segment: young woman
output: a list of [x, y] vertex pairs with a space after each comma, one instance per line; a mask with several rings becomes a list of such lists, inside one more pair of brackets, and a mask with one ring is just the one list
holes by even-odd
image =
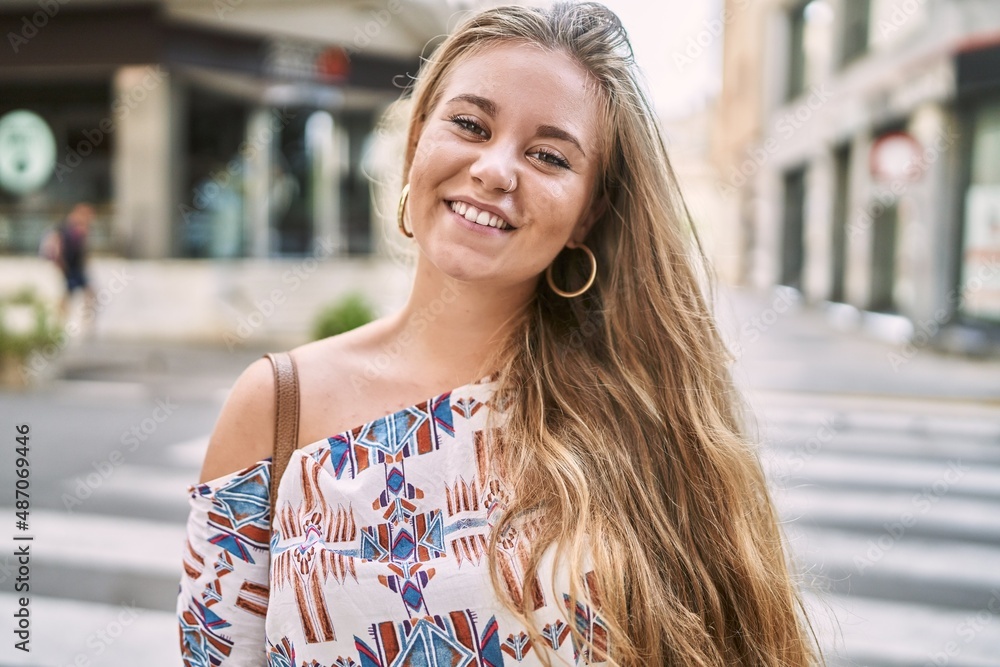
[[398, 223], [419, 250], [411, 296], [401, 311], [357, 330], [292, 350], [301, 378], [299, 445], [279, 483], [277, 516], [271, 518], [267, 496], [275, 418], [273, 373], [266, 359], [252, 364], [236, 383], [212, 436], [199, 485], [192, 487], [188, 542], [178, 604], [182, 652], [188, 665], [530, 665], [604, 663], [611, 665], [806, 665], [816, 660], [756, 452], [741, 430], [741, 407], [727, 371], [730, 360], [700, 288], [702, 258], [652, 111], [638, 83], [628, 39], [616, 15], [597, 3], [492, 8], [465, 21], [425, 64], [414, 87]]

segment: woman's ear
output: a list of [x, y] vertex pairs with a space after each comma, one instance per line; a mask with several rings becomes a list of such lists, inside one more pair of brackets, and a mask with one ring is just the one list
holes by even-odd
[[579, 245], [583, 244], [591, 229], [596, 222], [607, 212], [609, 204], [606, 198], [602, 196], [590, 206], [573, 231], [571, 235], [571, 240], [575, 245]]
[[[415, 155], [417, 146], [426, 121], [425, 120], [426, 114], [422, 114], [418, 117], [412, 118], [410, 125], [407, 131], [407, 160], [412, 164], [413, 155]], [[409, 167], [406, 172], [406, 182], [409, 182]]]

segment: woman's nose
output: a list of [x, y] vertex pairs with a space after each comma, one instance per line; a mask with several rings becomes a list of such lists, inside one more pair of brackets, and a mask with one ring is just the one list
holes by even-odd
[[510, 193], [516, 186], [516, 160], [517, 156], [513, 148], [498, 141], [483, 147], [481, 152], [470, 168], [470, 175], [487, 190], [497, 190]]

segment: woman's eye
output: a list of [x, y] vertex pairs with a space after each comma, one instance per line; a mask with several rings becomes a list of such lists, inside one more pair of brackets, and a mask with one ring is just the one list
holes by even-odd
[[465, 131], [480, 136], [485, 137], [486, 133], [485, 129], [472, 119], [460, 116], [454, 116], [449, 120]]
[[569, 163], [563, 158], [557, 154], [546, 151], [536, 151], [534, 155], [538, 156], [541, 161], [566, 169], [570, 167]]

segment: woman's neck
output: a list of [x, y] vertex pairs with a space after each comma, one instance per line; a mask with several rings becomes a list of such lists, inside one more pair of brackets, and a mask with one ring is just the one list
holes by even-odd
[[446, 383], [448, 379], [458, 384], [479, 379], [483, 373], [493, 371], [499, 344], [510, 334], [533, 297], [537, 285], [507, 286], [455, 280], [433, 267], [419, 264], [410, 295], [404, 307], [389, 320], [386, 334], [392, 349], [399, 350], [400, 361], [411, 367], [411, 372], [427, 374]]

